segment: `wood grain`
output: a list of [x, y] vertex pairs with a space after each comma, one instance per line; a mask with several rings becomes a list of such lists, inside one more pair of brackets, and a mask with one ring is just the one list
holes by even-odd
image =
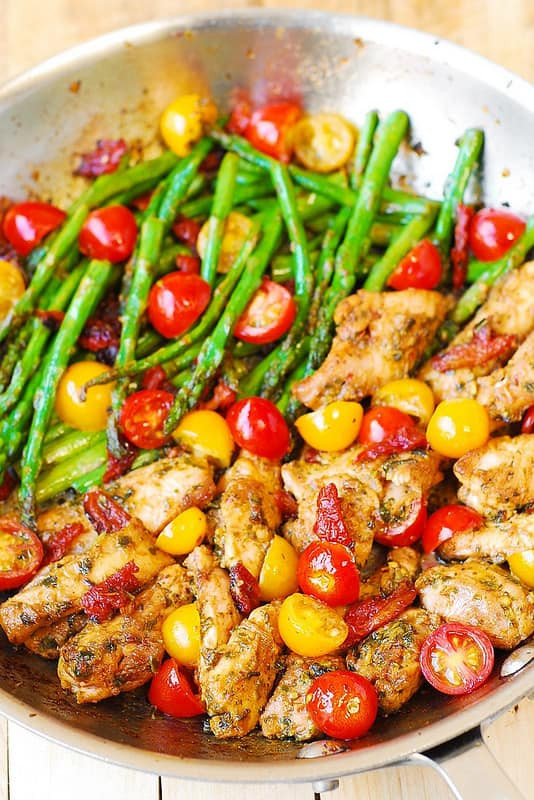
[[[160, 786], [157, 777], [123, 769], [76, 754], [0, 719], [0, 800], [26, 800], [37, 795], [45, 800], [92, 800], [96, 797], [103, 800], [211, 800], [232, 800], [251, 796], [255, 800], [311, 800], [310, 786], [228, 786], [163, 779]], [[530, 80], [534, 80], [534, 1], [525, 0], [458, 0], [445, 3], [435, 0], [277, 0], [266, 3], [231, 0], [232, 8], [261, 6], [305, 8], [309, 7], [360, 14], [389, 20], [442, 36], [475, 50]], [[146, 20], [221, 8], [220, 0], [151, 0], [149, 5], [142, 0], [0, 0], [0, 76], [7, 78], [68, 47], [115, 28]], [[428, 770], [407, 768], [386, 770], [343, 780], [338, 791], [326, 796], [334, 800], [432, 800], [449, 800], [453, 796], [438, 777]], [[532, 756], [532, 732], [534, 728], [534, 704], [526, 700], [496, 723], [491, 730], [488, 744], [526, 797], [533, 797], [534, 767]], [[9, 736], [9, 772], [8, 767], [8, 732]]]

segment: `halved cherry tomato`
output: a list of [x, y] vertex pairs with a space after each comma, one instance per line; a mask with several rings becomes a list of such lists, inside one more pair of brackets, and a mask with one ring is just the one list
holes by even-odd
[[296, 305], [292, 295], [287, 288], [277, 283], [264, 279], [261, 285], [238, 320], [234, 329], [234, 336], [243, 341], [258, 344], [265, 344], [275, 341], [288, 331], [294, 320], [296, 313]]
[[175, 338], [191, 327], [201, 315], [208, 305], [211, 293], [209, 284], [198, 275], [180, 272], [173, 272], [166, 275], [155, 283], [150, 290], [148, 304], [148, 314], [151, 324], [159, 333], [167, 338]]
[[434, 512], [428, 519], [422, 535], [422, 545], [425, 553], [429, 553], [457, 533], [476, 529], [482, 525], [483, 519], [477, 512], [466, 506], [452, 504], [443, 507]]
[[488, 414], [486, 408], [477, 401], [471, 398], [457, 398], [441, 402], [436, 408], [429, 422], [426, 434], [429, 444], [434, 450], [442, 455], [452, 458], [459, 458], [470, 450], [480, 447], [488, 440], [490, 431]]
[[363, 736], [372, 726], [378, 713], [378, 698], [376, 690], [366, 678], [348, 670], [337, 670], [325, 673], [314, 680], [306, 697], [307, 710], [317, 727], [325, 734], [340, 739], [354, 739]]
[[338, 606], [353, 603], [359, 596], [360, 582], [358, 569], [350, 552], [344, 545], [328, 542], [312, 542], [301, 554], [299, 559], [297, 575], [300, 588], [306, 594], [313, 596], [331, 606]]
[[434, 397], [432, 391], [428, 385], [420, 380], [407, 378], [390, 381], [379, 388], [373, 395], [373, 405], [393, 407], [406, 414], [417, 418], [422, 425], [427, 425], [434, 410]]
[[[424, 528], [427, 518], [426, 504], [421, 496], [411, 498], [409, 504], [402, 506], [396, 512], [393, 521], [385, 520], [385, 528], [375, 533], [375, 541], [385, 546], [392, 547], [404, 547], [412, 544], [420, 538]], [[381, 509], [381, 519], [383, 520], [384, 509]]]
[[337, 114], [329, 113], [318, 113], [305, 117], [297, 122], [292, 131], [292, 141], [295, 154], [298, 160], [307, 168], [315, 171], [327, 173], [340, 168], [349, 160], [354, 148], [354, 133], [351, 127], [344, 118]]
[[160, 130], [163, 138], [168, 147], [180, 157], [186, 156], [190, 152], [192, 144], [200, 138], [205, 124], [215, 122], [217, 115], [217, 110], [212, 100], [197, 94], [190, 93], [180, 96], [170, 103], [164, 111], [160, 120]]
[[21, 270], [13, 263], [0, 259], [0, 321], [2, 321], [9, 313], [14, 305], [23, 295], [25, 291], [25, 284]]
[[[231, 211], [224, 223], [223, 235], [217, 263], [217, 272], [225, 274], [229, 272], [236, 260], [246, 240], [252, 232], [254, 225], [253, 221], [245, 215], [236, 211]], [[210, 223], [208, 219], [200, 229], [196, 241], [196, 248], [200, 257], [204, 258], [206, 253]]]
[[525, 229], [525, 222], [522, 218], [505, 208], [483, 208], [474, 215], [469, 228], [469, 245], [476, 259], [484, 262], [497, 260], [503, 256], [523, 233]]
[[280, 636], [289, 649], [301, 656], [317, 657], [331, 653], [341, 646], [346, 639], [348, 632], [348, 626], [335, 610], [311, 596], [298, 593], [294, 593], [284, 600], [281, 607], [278, 621]]
[[287, 540], [275, 534], [265, 556], [258, 580], [260, 591], [260, 601], [268, 602], [276, 598], [284, 598], [298, 590], [297, 572], [298, 564], [298, 554]]
[[268, 400], [260, 397], [249, 397], [237, 402], [229, 409], [226, 419], [234, 439], [238, 445], [259, 456], [272, 459], [280, 459], [288, 452], [290, 443], [289, 430], [284, 418], [276, 406]]
[[397, 290], [404, 290], [410, 288], [433, 290], [439, 283], [441, 278], [441, 259], [438, 249], [427, 239], [423, 239], [403, 258], [387, 281], [387, 285]]
[[302, 113], [300, 106], [293, 102], [281, 102], [266, 105], [253, 111], [244, 135], [255, 148], [285, 163], [289, 162], [291, 155], [291, 143], [289, 134], [291, 129], [300, 117]]
[[227, 468], [230, 464], [235, 445], [230, 428], [225, 418], [215, 411], [206, 409], [200, 409], [188, 413], [182, 419], [172, 435], [179, 444], [188, 448], [196, 455], [213, 461], [220, 467]]
[[137, 225], [134, 215], [127, 207], [120, 205], [103, 207], [91, 212], [85, 221], [79, 235], [79, 248], [82, 253], [90, 258], [106, 260], [116, 263], [126, 260], [133, 251], [137, 236]]
[[3, 220], [3, 234], [19, 255], [24, 256], [28, 255], [35, 246], [40, 243], [45, 236], [60, 225], [66, 217], [65, 212], [50, 204], [39, 202], [23, 202], [11, 206], [7, 211]]
[[300, 416], [294, 423], [305, 442], [315, 449], [329, 452], [342, 450], [350, 446], [358, 436], [363, 416], [362, 406], [358, 402], [344, 401], [335, 401], [322, 408]]
[[530, 434], [534, 433], [534, 404], [526, 412], [523, 418], [521, 426], [521, 433], [526, 434]]
[[16, 588], [29, 581], [37, 571], [44, 557], [43, 545], [38, 537], [29, 529], [12, 519], [2, 518], [0, 522], [0, 591]]
[[124, 433], [128, 440], [138, 447], [144, 449], [150, 449], [160, 447], [170, 441], [171, 436], [164, 436], [163, 427], [169, 411], [175, 399], [171, 393], [160, 390], [141, 390], [128, 396], [122, 407], [120, 415], [120, 424]]
[[364, 415], [360, 429], [359, 436], [359, 443], [366, 444], [378, 443], [386, 440], [401, 427], [413, 427], [415, 424], [412, 418], [403, 412], [392, 406], [377, 406], [372, 408]]
[[408, 580], [399, 585], [397, 589], [388, 596], [369, 597], [357, 603], [347, 610], [344, 617], [349, 629], [349, 634], [344, 646], [351, 646], [365, 638], [374, 631], [398, 617], [402, 612], [412, 604], [417, 595], [415, 588]]
[[190, 682], [184, 670], [179, 665], [175, 659], [171, 657], [162, 664], [152, 680], [148, 694], [148, 699], [150, 703], [164, 713], [179, 718], [189, 718], [205, 713], [205, 708], [199, 696], [194, 693]]
[[200, 619], [196, 602], [180, 606], [170, 613], [163, 622], [162, 629], [162, 635], [165, 648], [168, 654], [174, 658], [181, 664], [192, 669], [198, 665], [200, 650]]
[[534, 589], [534, 550], [528, 550], [522, 552], [516, 553], [508, 556], [508, 563], [512, 574], [529, 587], [529, 588]]
[[175, 556], [188, 554], [203, 541], [207, 531], [207, 519], [202, 510], [193, 506], [183, 511], [163, 528], [156, 540], [156, 546], [168, 553]]
[[423, 644], [420, 655], [420, 666], [426, 680], [437, 690], [448, 695], [458, 695], [470, 693], [484, 683], [491, 673], [494, 663], [494, 648], [487, 634], [480, 629], [457, 622], [451, 622], [441, 626], [430, 635]]

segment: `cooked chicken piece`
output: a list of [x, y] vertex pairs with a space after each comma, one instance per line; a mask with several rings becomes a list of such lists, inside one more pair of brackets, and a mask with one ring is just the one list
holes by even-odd
[[164, 654], [164, 647], [161, 629], [165, 619], [173, 610], [192, 600], [191, 583], [186, 570], [178, 564], [172, 564], [161, 571], [154, 583], [139, 594], [130, 608], [126, 609], [109, 621], [100, 624], [89, 621], [82, 631], [68, 640], [61, 650], [58, 666], [58, 674], [62, 688], [71, 691], [79, 704], [99, 701], [139, 687], [149, 681], [160, 665]]
[[[494, 335], [515, 335], [517, 345], [534, 329], [534, 260], [525, 264], [519, 269], [513, 270], [501, 279], [491, 290], [486, 301], [472, 319], [460, 332], [443, 352], [448, 353], [453, 348], [471, 341], [475, 332], [486, 322]], [[500, 364], [504, 363], [511, 355], [510, 351], [506, 351], [499, 360], [494, 358], [477, 367], [462, 367], [441, 372], [436, 369], [432, 358], [424, 365], [419, 376], [431, 385], [437, 401], [459, 397], [476, 397], [478, 389], [478, 378], [489, 374]]]
[[221, 566], [228, 568], [240, 561], [255, 578], [259, 576], [265, 555], [275, 532], [280, 525], [282, 520], [276, 497], [282, 489], [279, 464], [275, 461], [263, 458], [244, 452], [237, 459], [234, 464], [224, 475], [224, 487], [222, 495], [208, 515], [213, 532], [214, 544], [220, 559]]
[[130, 523], [119, 531], [100, 534], [94, 544], [81, 555], [68, 555], [40, 571], [29, 584], [0, 606], [0, 624], [13, 644], [21, 644], [37, 629], [55, 622], [81, 609], [83, 595], [95, 584], [100, 583], [130, 561], [134, 561], [139, 569], [135, 576], [142, 585], [153, 579], [163, 567], [172, 562], [171, 557], [156, 548], [153, 537], [138, 520], [132, 519]]
[[534, 514], [528, 512], [514, 515], [504, 520], [486, 521], [482, 527], [475, 530], [457, 533], [441, 545], [439, 549], [439, 555], [447, 560], [457, 559], [462, 560], [471, 557], [488, 560], [499, 563], [506, 560], [509, 555], [534, 549]]
[[282, 642], [278, 630], [279, 602], [275, 601], [252, 610], [250, 616], [234, 629], [227, 644], [219, 648], [211, 666], [204, 670], [200, 682], [202, 696], [210, 719], [210, 727], [216, 738], [233, 738], [243, 736], [255, 728], [273, 686], [277, 672], [277, 661], [282, 648]]
[[458, 484], [453, 474], [448, 473], [444, 479], [431, 488], [427, 501], [427, 513], [429, 515], [446, 505], [458, 504]]
[[413, 582], [420, 569], [420, 555], [412, 547], [400, 547], [389, 551], [387, 562], [373, 573], [367, 580], [361, 582], [359, 600], [379, 596], [386, 597], [393, 593], [405, 581]]
[[202, 545], [195, 548], [186, 559], [184, 563], [193, 576], [194, 589], [201, 625], [201, 650], [199, 668], [199, 673], [201, 682], [204, 669], [210, 666], [214, 659], [216, 650], [227, 643], [231, 632], [235, 626], [239, 624], [241, 618], [234, 604], [230, 590], [230, 580], [227, 572], [219, 566], [214, 555], [208, 547]]
[[448, 309], [448, 301], [438, 292], [414, 289], [404, 291], [375, 293], [362, 290], [342, 301], [337, 307], [334, 315], [337, 331], [328, 356], [316, 372], [295, 384], [292, 391], [300, 402], [314, 409], [336, 400], [359, 400], [374, 393], [379, 387], [392, 380], [408, 376], [431, 342]]
[[52, 660], [58, 659], [61, 648], [69, 638], [80, 632], [87, 623], [87, 617], [84, 612], [76, 612], [50, 625], [38, 629], [24, 641], [24, 645], [27, 649], [44, 658]]
[[317, 453], [310, 462], [305, 457], [282, 466], [282, 476], [285, 488], [295, 496], [298, 502], [298, 517], [287, 522], [284, 528], [284, 535], [299, 552], [318, 537], [314, 530], [317, 513], [317, 499], [320, 489], [333, 481], [341, 498], [344, 520], [355, 542], [355, 558], [359, 567], [367, 561], [372, 544], [374, 528], [380, 523], [377, 512], [387, 510], [393, 513], [393, 504], [397, 507], [415, 497], [426, 494], [431, 485], [438, 479], [439, 456], [429, 451], [416, 451], [396, 454], [369, 461], [356, 462], [362, 448], [357, 446], [340, 453]]
[[521, 420], [524, 413], [534, 402], [534, 330], [517, 350], [505, 367], [494, 370], [491, 374], [478, 380], [478, 390], [476, 399], [487, 408], [490, 417], [497, 428], [500, 423], [515, 422]]
[[464, 563], [437, 566], [423, 572], [415, 583], [424, 608], [442, 616], [448, 621], [457, 621], [483, 629], [497, 648], [512, 649], [534, 631], [534, 592], [528, 592], [523, 586], [500, 567], [472, 560]]
[[292, 653], [287, 656], [285, 670], [276, 688], [268, 701], [260, 718], [260, 723], [263, 736], [270, 739], [294, 739], [298, 741], [307, 741], [322, 736], [322, 732], [317, 728], [308, 711], [306, 703], [306, 696], [314, 680], [326, 672], [345, 669], [344, 659], [338, 656], [326, 656], [314, 658], [305, 658]]
[[401, 614], [398, 618], [376, 630], [347, 654], [347, 667], [368, 679], [374, 686], [378, 694], [379, 707], [384, 716], [396, 712], [414, 695], [422, 683], [422, 675], [419, 663], [419, 655], [423, 642], [439, 625], [439, 618], [421, 609], [411, 608]]
[[534, 504], [534, 436], [527, 434], [512, 437], [504, 436], [490, 439], [485, 445], [468, 453], [457, 461], [454, 466], [454, 472], [461, 484], [458, 494], [460, 500], [483, 515], [504, 517]]

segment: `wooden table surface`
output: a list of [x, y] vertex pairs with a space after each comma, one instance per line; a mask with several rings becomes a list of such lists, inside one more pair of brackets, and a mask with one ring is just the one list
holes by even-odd
[[[38, 795], [45, 800], [94, 800], [95, 796], [104, 800], [163, 800], [253, 797], [258, 800], [275, 797], [279, 800], [311, 800], [311, 787], [271, 786], [224, 786], [167, 779], [120, 768], [79, 755], [44, 740], [0, 718], [0, 800], [27, 800]], [[479, 52], [534, 82], [534, 2], [530, 0], [455, 0], [354, 0], [284, 0], [271, 2], [232, 0], [230, 7], [258, 6], [311, 7], [355, 13], [394, 21], [445, 37]], [[150, 5], [144, 0], [0, 0], [0, 79], [5, 79], [68, 47], [115, 28], [141, 21], [190, 12], [221, 8], [219, 0], [151, 0]], [[412, 768], [386, 770], [343, 780], [338, 791], [326, 796], [334, 800], [450, 800], [452, 793], [432, 771]], [[489, 744], [493, 752], [527, 798], [534, 798], [534, 761], [532, 757], [532, 734], [534, 730], [534, 704], [526, 700], [492, 726]]]

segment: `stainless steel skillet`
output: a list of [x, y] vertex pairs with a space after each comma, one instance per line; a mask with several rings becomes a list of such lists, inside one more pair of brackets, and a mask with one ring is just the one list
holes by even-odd
[[[188, 17], [137, 26], [101, 38], [63, 54], [30, 71], [0, 89], [0, 193], [22, 198], [30, 190], [64, 203], [78, 191], [69, 173], [78, 153], [97, 138], [123, 135], [130, 142], [137, 138], [149, 149], [157, 146], [156, 123], [160, 109], [179, 92], [209, 89], [222, 107], [228, 104], [230, 92], [237, 84], [249, 88], [259, 101], [267, 97], [299, 95], [308, 109], [337, 110], [358, 124], [369, 107], [387, 111], [400, 106], [412, 115], [412, 142], [422, 142], [423, 155], [406, 152], [395, 164], [397, 177], [438, 198], [454, 155], [454, 141], [467, 125], [481, 125], [487, 133], [483, 195], [488, 203], [508, 202], [521, 212], [534, 209], [534, 87], [467, 51], [426, 35], [376, 21], [310, 12], [271, 12], [257, 10]], [[446, 764], [458, 797], [509, 800], [520, 797], [481, 742], [480, 732], [497, 715], [534, 689], [534, 663], [504, 680], [496, 675], [474, 695], [453, 700], [424, 689], [399, 715], [378, 723], [370, 735], [339, 754], [307, 760], [298, 758], [301, 748], [293, 743], [273, 743], [253, 734], [241, 741], [220, 742], [202, 731], [198, 723], [154, 718], [142, 690], [93, 707], [78, 707], [59, 690], [53, 665], [10, 647], [0, 640], [0, 710], [19, 723], [75, 749], [134, 768], [187, 778], [246, 782], [313, 782], [316, 791], [327, 790], [336, 777], [395, 763]]]

